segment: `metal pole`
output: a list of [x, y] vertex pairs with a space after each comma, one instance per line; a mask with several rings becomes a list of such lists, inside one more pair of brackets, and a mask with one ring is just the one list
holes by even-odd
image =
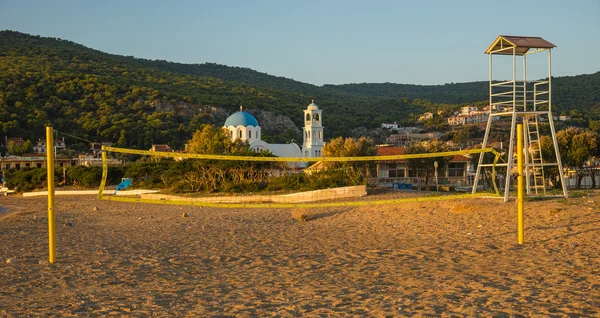
[[436, 191], [439, 192], [439, 188], [438, 173], [438, 162], [436, 161], [434, 161], [435, 174], [436, 184]]
[[516, 48], [513, 47], [513, 91], [512, 112], [511, 127], [509, 144], [508, 153], [507, 167], [505, 184], [504, 203], [508, 202], [510, 190], [511, 171], [513, 164], [514, 140], [515, 129], [516, 121], [516, 84]]
[[518, 188], [517, 200], [518, 220], [518, 244], [523, 244], [524, 240], [524, 230], [523, 207], [524, 200], [523, 177], [523, 129], [522, 124], [517, 124], [517, 156], [518, 178], [517, 182]]
[[[493, 79], [492, 72], [492, 54], [489, 54], [489, 115], [485, 133], [482, 145], [482, 149], [487, 147], [487, 144], [492, 122], [492, 107], [493, 103], [492, 92], [492, 83]], [[479, 179], [481, 171], [481, 166], [483, 162], [484, 156], [482, 152], [479, 156], [478, 165], [476, 171], [475, 178], [473, 183], [472, 194], [475, 194], [477, 189]]]
[[[525, 159], [526, 187], [527, 194], [529, 195], [531, 187], [530, 182], [530, 165], [529, 135], [530, 137], [529, 123], [531, 119], [531, 116], [524, 116], [523, 119], [524, 129], [523, 127], [524, 139]], [[523, 82], [524, 80], [523, 89], [523, 101], [524, 107], [523, 111], [527, 111], [527, 64], [526, 59], [527, 55], [525, 53], [523, 56]]]
[[49, 244], [49, 263], [56, 263], [56, 238], [55, 234], [56, 226], [55, 222], [54, 203], [54, 153], [53, 148], [54, 142], [52, 125], [46, 125], [46, 143], [47, 165], [48, 201], [48, 222]]
[[101, 153], [102, 161], [102, 177], [100, 186], [98, 194], [98, 199], [102, 199], [103, 195], [103, 192], [106, 184], [108, 167], [107, 162], [107, 156], [103, 145]]
[[523, 55], [523, 103], [524, 107], [523, 111], [527, 111], [527, 106], [526, 108], [527, 102], [527, 70], [526, 59], [526, 55]]
[[548, 110], [549, 122], [555, 149], [555, 153], [557, 161], [559, 174], [561, 182], [564, 197], [568, 198], [567, 186], [565, 180], [563, 168], [557, 139], [553, 119], [551, 98], [552, 94], [551, 89], [551, 49], [548, 49]]

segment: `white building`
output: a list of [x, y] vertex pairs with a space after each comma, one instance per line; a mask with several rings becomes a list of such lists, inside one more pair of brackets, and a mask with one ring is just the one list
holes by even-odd
[[225, 122], [224, 127], [230, 132], [230, 136], [233, 141], [239, 139], [243, 141], [247, 141], [250, 143], [257, 140], [261, 140], [261, 129], [256, 119], [252, 115], [248, 113], [243, 111], [243, 107], [240, 105], [240, 111], [233, 114], [229, 116]]
[[466, 115], [470, 114], [471, 113], [476, 112], [478, 111], [477, 107], [471, 106], [463, 106], [465, 107], [461, 107], [461, 114]]
[[229, 116], [225, 122], [224, 127], [228, 130], [232, 140], [237, 140], [248, 141], [250, 150], [257, 151], [268, 150], [277, 157], [320, 157], [324, 143], [323, 142], [322, 112], [318, 107], [313, 101], [304, 112], [305, 126], [303, 129], [304, 143], [301, 149], [296, 143], [282, 144], [270, 144], [260, 139], [262, 134], [260, 125], [254, 116], [244, 111], [240, 105], [240, 111]]
[[395, 122], [391, 123], [383, 123], [381, 124], [381, 128], [392, 129], [398, 129], [399, 127], [399, 125]]
[[560, 121], [564, 121], [571, 120], [571, 116], [565, 115], [560, 115], [559, 118]]
[[324, 145], [323, 136], [322, 116], [322, 112], [314, 102], [314, 99], [304, 112], [303, 144], [302, 149], [302, 155], [305, 157], [322, 157], [322, 149]]
[[[36, 144], [33, 148], [34, 153], [46, 153], [46, 140], [38, 139], [37, 143]], [[64, 138], [60, 139], [55, 139], [54, 142], [54, 147], [56, 151], [64, 150], [66, 148], [66, 144], [65, 143]]]
[[[489, 112], [483, 111], [475, 111], [477, 112], [472, 112], [466, 115], [465, 114], [461, 114], [454, 116], [448, 117], [448, 124], [452, 126], [458, 125], [462, 125], [478, 123], [487, 122], [489, 116]], [[495, 120], [500, 119], [497, 117], [492, 118]]]

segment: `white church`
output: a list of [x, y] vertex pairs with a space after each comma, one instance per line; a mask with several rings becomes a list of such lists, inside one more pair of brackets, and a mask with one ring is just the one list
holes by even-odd
[[240, 111], [229, 116], [225, 122], [224, 126], [229, 132], [231, 137], [234, 141], [238, 139], [249, 142], [250, 149], [255, 151], [268, 150], [277, 157], [321, 157], [324, 144], [323, 137], [322, 112], [314, 102], [314, 99], [304, 112], [303, 144], [301, 149], [296, 143], [282, 144], [269, 144], [261, 139], [261, 128], [254, 116], [244, 111], [240, 105]]

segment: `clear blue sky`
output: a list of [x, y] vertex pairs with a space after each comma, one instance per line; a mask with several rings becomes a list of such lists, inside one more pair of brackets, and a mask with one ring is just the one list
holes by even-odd
[[226, 65], [248, 67], [262, 72], [319, 85], [364, 82], [386, 82], [420, 84], [438, 84], [488, 79], [488, 58], [483, 52], [498, 34], [540, 36], [559, 46], [553, 51], [553, 76], [600, 72], [600, 0], [493, 1], [397, 0], [301, 0], [193, 0], [189, 1], [121, 0], [88, 1], [84, 0], [0, 0], [0, 29], [8, 29], [37, 35], [67, 39], [101, 51], [117, 54], [187, 63], [213, 62]]

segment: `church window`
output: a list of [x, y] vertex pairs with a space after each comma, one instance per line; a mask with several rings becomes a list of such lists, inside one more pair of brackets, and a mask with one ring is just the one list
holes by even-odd
[[252, 130], [248, 130], [248, 137], [249, 139], [252, 138]]
[[238, 138], [240, 138], [241, 140], [242, 136], [242, 130], [239, 130], [238, 133]]
[[315, 113], [313, 117], [315, 121], [319, 121], [319, 114], [317, 113]]
[[306, 114], [306, 121], [310, 121], [311, 119], [311, 118], [310, 114]]

